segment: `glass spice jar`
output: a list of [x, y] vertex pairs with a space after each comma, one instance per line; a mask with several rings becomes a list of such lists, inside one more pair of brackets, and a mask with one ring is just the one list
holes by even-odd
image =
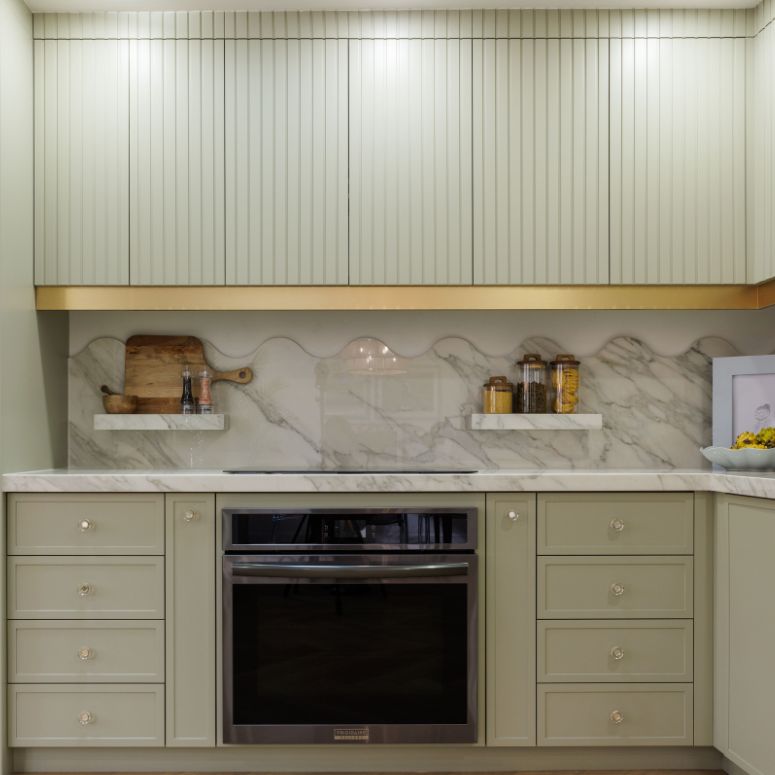
[[493, 376], [483, 385], [483, 412], [487, 414], [507, 414], [512, 412], [513, 404], [513, 386], [505, 376]]
[[558, 354], [555, 360], [551, 362], [551, 381], [553, 394], [552, 407], [554, 412], [560, 414], [569, 414], [576, 413], [579, 399], [579, 388], [580, 384], [579, 371], [579, 361], [571, 354]]
[[523, 359], [517, 362], [518, 377], [515, 396], [516, 400], [515, 413], [547, 413], [547, 367], [546, 363], [539, 354], [529, 353], [524, 355]]

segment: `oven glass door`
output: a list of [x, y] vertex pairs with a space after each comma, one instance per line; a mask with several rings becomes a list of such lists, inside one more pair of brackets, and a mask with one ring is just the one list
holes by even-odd
[[334, 742], [338, 741], [407, 742], [475, 742], [476, 660], [476, 559], [474, 555], [417, 555], [307, 556], [227, 556], [224, 560], [224, 735], [226, 742]]

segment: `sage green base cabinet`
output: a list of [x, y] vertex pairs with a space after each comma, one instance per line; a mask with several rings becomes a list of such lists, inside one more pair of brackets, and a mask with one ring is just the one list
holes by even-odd
[[486, 708], [487, 744], [502, 746], [534, 746], [536, 741], [535, 698], [536, 675], [534, 622], [535, 618], [535, 494], [488, 494], [486, 504], [487, 526], [486, 554], [487, 558], [486, 601], [487, 641], [486, 659], [487, 681], [487, 704]]
[[775, 503], [760, 499], [718, 495], [716, 509], [715, 648], [716, 652], [714, 745], [730, 760], [751, 775], [771, 775], [775, 770], [775, 738], [772, 706], [775, 693], [775, 571], [773, 556], [775, 549]]

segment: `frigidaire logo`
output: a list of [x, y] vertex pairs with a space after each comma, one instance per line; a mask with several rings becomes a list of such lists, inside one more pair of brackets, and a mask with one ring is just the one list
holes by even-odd
[[355, 742], [360, 741], [365, 742], [369, 741], [369, 727], [350, 727], [348, 728], [334, 728], [333, 733], [334, 741], [338, 741]]

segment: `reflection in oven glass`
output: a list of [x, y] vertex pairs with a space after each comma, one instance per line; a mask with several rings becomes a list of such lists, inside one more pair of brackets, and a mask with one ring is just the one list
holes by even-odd
[[465, 585], [428, 583], [370, 584], [312, 583], [241, 585], [234, 586], [234, 722], [238, 724], [465, 724], [467, 719], [467, 594]]

